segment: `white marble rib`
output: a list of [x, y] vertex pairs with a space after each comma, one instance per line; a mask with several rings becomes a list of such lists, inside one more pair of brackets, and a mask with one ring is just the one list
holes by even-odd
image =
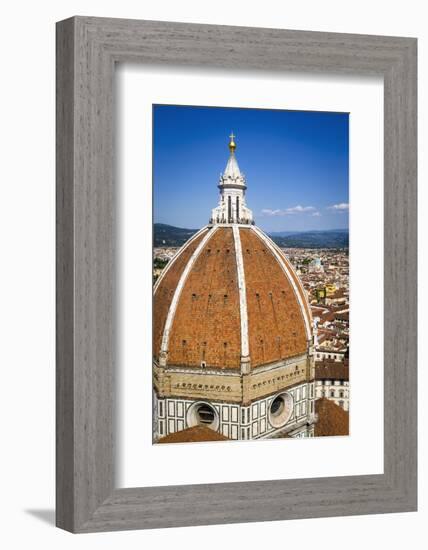
[[241, 343], [241, 358], [245, 359], [249, 357], [249, 347], [248, 324], [247, 302], [246, 295], [246, 288], [244, 267], [243, 262], [242, 249], [239, 229], [237, 225], [233, 225], [233, 234], [235, 247], [237, 267], [238, 283], [239, 294], [240, 312]]

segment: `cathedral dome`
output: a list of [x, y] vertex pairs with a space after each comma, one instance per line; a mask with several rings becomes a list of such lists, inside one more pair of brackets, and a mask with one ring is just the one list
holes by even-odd
[[193, 368], [237, 369], [246, 372], [264, 365], [274, 364], [308, 352], [311, 338], [311, 315], [305, 292], [292, 266], [283, 253], [268, 236], [253, 224], [224, 223], [208, 225], [202, 229], [183, 246], [164, 271], [154, 287], [154, 319], [153, 346], [154, 360], [161, 366]]
[[254, 225], [252, 212], [246, 205], [245, 197], [246, 183], [244, 175], [240, 171], [235, 155], [236, 146], [235, 137], [232, 132], [229, 145], [230, 157], [219, 183], [220, 194], [219, 205], [213, 209], [210, 224], [200, 230], [181, 248], [162, 273], [154, 288], [153, 354], [155, 363], [161, 367], [231, 369], [246, 373], [257, 367], [280, 363], [308, 352], [311, 344], [312, 319], [306, 294], [294, 269], [283, 253], [267, 235]]
[[161, 273], [154, 287], [153, 308], [153, 442], [213, 441], [223, 437], [234, 440], [243, 440], [273, 437], [313, 437], [315, 420], [315, 375], [311, 312], [305, 291], [292, 265], [281, 250], [253, 221], [253, 214], [246, 204], [246, 177], [241, 173], [236, 157], [236, 141], [233, 132], [230, 137], [228, 162], [218, 184], [220, 193], [218, 205], [212, 210], [209, 223], [190, 238], [179, 250]]

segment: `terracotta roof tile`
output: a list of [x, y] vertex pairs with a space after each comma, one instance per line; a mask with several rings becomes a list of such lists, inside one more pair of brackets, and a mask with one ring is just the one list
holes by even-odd
[[332, 360], [316, 361], [315, 364], [315, 378], [318, 380], [349, 380], [349, 365], [348, 360], [345, 359], [344, 361], [336, 361]]
[[[238, 282], [237, 261], [232, 228], [226, 226], [217, 228], [204, 246], [184, 282], [170, 330], [167, 364], [171, 365], [200, 368], [203, 361], [207, 368], [239, 369], [241, 361], [241, 316]], [[307, 342], [303, 311], [293, 288], [292, 280], [284, 272], [273, 252], [251, 227], [239, 229], [244, 266], [248, 320], [248, 333], [251, 368], [306, 353]], [[154, 324], [153, 341], [155, 357], [158, 357], [166, 319], [176, 287], [186, 264], [199, 243], [202, 236], [182, 251], [156, 288], [154, 303]], [[307, 299], [301, 294], [304, 308], [308, 308]]]
[[200, 367], [203, 360], [207, 367], [224, 368], [240, 368], [241, 347], [240, 328], [240, 312], [235, 249], [232, 228], [223, 228], [216, 231], [203, 249], [187, 279], [180, 297], [171, 330], [168, 360], [168, 364]]
[[307, 345], [304, 321], [300, 306], [290, 282], [273, 254], [255, 232], [249, 229], [240, 229], [245, 272], [249, 332], [249, 343], [251, 363], [253, 367], [300, 354], [305, 353]]
[[229, 439], [221, 434], [205, 426], [194, 426], [175, 433], [170, 434], [158, 440], [158, 443], [182, 443], [193, 442], [216, 441], [225, 441]]
[[315, 426], [315, 437], [324, 436], [338, 436], [349, 435], [349, 413], [337, 405], [332, 401], [326, 398], [316, 399], [315, 406], [315, 410], [318, 415], [318, 420]]
[[204, 231], [192, 241], [183, 246], [178, 252], [165, 269], [167, 270], [159, 283], [154, 294], [153, 309], [153, 356], [158, 359], [161, 346], [163, 332], [168, 312], [176, 287], [188, 261], [207, 231]]

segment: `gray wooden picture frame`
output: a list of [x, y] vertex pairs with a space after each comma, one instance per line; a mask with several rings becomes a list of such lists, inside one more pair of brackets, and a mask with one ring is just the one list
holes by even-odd
[[[82, 17], [75, 17], [57, 23], [57, 403], [56, 488], [57, 526], [73, 532], [83, 532], [277, 520], [331, 516], [412, 511], [417, 509], [417, 223], [416, 219], [417, 169], [417, 41], [413, 38], [360, 35]], [[378, 475], [118, 489], [114, 487], [115, 441], [114, 397], [115, 393], [115, 211], [114, 152], [114, 71], [116, 62], [212, 67], [256, 71], [334, 72], [341, 74], [382, 75], [384, 86], [384, 473]]]

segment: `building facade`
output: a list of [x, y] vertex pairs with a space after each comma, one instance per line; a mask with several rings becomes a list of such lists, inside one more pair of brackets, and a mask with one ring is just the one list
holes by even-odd
[[343, 358], [340, 362], [334, 359], [325, 359], [321, 361], [316, 361], [315, 372], [315, 395], [316, 399], [325, 398], [333, 402], [345, 411], [349, 412], [350, 393], [349, 380], [349, 366], [348, 359]]
[[229, 159], [218, 186], [220, 191], [219, 205], [213, 209], [209, 224], [196, 233], [178, 252], [160, 275], [154, 287], [153, 368], [154, 408], [153, 441], [195, 426], [207, 427], [230, 439], [251, 439], [282, 436], [309, 437], [314, 435], [315, 411], [315, 375], [312, 319], [306, 293], [293, 267], [273, 241], [254, 224], [252, 213], [245, 201], [246, 181], [237, 164], [235, 137], [232, 133], [229, 144]]

